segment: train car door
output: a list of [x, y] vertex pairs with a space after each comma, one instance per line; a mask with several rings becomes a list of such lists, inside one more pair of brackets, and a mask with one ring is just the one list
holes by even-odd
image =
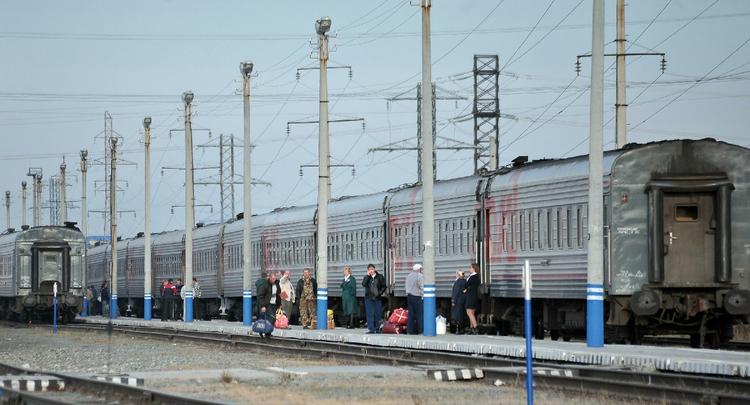
[[65, 261], [65, 249], [57, 248], [35, 248], [33, 258], [37, 260], [34, 267], [38, 271], [32, 271], [32, 275], [37, 279], [32, 280], [33, 284], [37, 291], [44, 293], [52, 293], [54, 282], [58, 282], [61, 291], [67, 291], [67, 278], [64, 270], [67, 267]]
[[715, 245], [716, 223], [714, 204], [714, 193], [665, 193], [663, 199], [664, 253], [664, 282], [669, 285], [685, 285], [706, 284], [714, 282]]

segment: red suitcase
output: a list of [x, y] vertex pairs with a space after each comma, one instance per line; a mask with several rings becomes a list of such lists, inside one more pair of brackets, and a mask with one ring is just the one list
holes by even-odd
[[408, 310], [401, 308], [396, 308], [393, 312], [389, 318], [389, 322], [394, 324], [401, 325], [407, 325], [408, 321]]
[[385, 321], [383, 324], [382, 329], [382, 333], [385, 334], [406, 334], [407, 330], [407, 329], [406, 325], [402, 325], [391, 323], [393, 322]]

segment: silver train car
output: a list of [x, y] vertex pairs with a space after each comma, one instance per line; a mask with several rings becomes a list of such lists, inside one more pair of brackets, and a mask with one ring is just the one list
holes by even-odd
[[57, 283], [58, 291], [59, 318], [64, 322], [71, 321], [82, 308], [84, 288], [85, 245], [84, 236], [74, 224], [69, 222], [64, 226], [39, 226], [17, 231], [11, 229], [0, 235], [0, 318], [25, 322], [35, 318], [48, 320], [52, 318], [53, 294], [54, 283]]
[[[685, 333], [693, 336], [696, 345], [707, 341], [715, 345], [730, 338], [733, 324], [748, 322], [750, 307], [750, 226], [750, 149], [709, 139], [656, 142], [604, 153], [605, 263], [603, 270], [608, 340], [637, 342], [642, 334]], [[471, 261], [480, 264], [482, 285], [482, 323], [508, 332], [520, 330], [522, 310], [521, 265], [527, 258], [532, 264], [535, 335], [567, 338], [584, 332], [587, 273], [588, 159], [582, 156], [566, 159], [516, 163], [492, 173], [438, 181], [434, 189], [435, 213], [435, 268], [439, 313], [449, 316], [451, 288], [456, 270], [466, 269]], [[389, 306], [404, 305], [404, 278], [412, 265], [421, 261], [422, 198], [420, 185], [410, 185], [384, 192], [336, 199], [329, 204], [328, 267], [329, 304], [337, 309], [342, 266], [350, 265], [360, 280], [371, 262], [387, 277]], [[203, 297], [212, 315], [228, 313], [231, 318], [241, 318], [243, 218], [231, 222], [195, 228], [194, 273], [203, 286]], [[291, 270], [295, 282], [304, 267], [315, 268], [316, 206], [282, 208], [252, 217], [253, 274], [256, 278], [263, 271]], [[180, 277], [184, 272], [184, 231], [173, 231], [153, 236], [154, 295], [162, 279]], [[126, 279], [139, 274], [138, 249], [118, 257], [134, 257], [135, 272], [121, 272], [119, 296], [130, 298], [119, 302], [142, 306], [142, 281]], [[96, 266], [106, 265], [106, 259], [94, 259], [95, 255], [106, 255], [106, 245], [90, 250], [89, 273], [96, 273]], [[141, 290], [123, 291], [126, 285], [140, 286]]]

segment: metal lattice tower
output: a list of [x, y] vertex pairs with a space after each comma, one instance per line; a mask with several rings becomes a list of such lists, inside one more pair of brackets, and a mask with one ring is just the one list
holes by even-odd
[[499, 101], [499, 60], [498, 55], [474, 55], [474, 65], [473, 69], [474, 81], [474, 103], [473, 107], [474, 129], [474, 144], [475, 148], [474, 161], [474, 172], [478, 173], [485, 170], [493, 171], [498, 167], [499, 155], [499, 120], [500, 116]]
[[236, 214], [235, 205], [235, 165], [234, 152], [235, 146], [234, 139], [234, 135], [226, 136], [222, 134], [220, 136], [220, 167], [221, 205], [221, 221], [224, 222], [229, 218], [233, 218]]
[[48, 205], [47, 207], [49, 210], [49, 225], [55, 225], [59, 224], [60, 186], [60, 180], [59, 176], [51, 176], [48, 181], [49, 183], [48, 189], [49, 195]]

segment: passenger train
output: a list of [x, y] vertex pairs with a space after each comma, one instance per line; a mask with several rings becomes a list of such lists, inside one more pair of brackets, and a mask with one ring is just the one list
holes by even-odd
[[[608, 340], [636, 342], [644, 334], [679, 333], [718, 344], [732, 337], [732, 325], [749, 322], [750, 306], [750, 149], [710, 139], [633, 144], [604, 154], [605, 262], [602, 272], [605, 286], [605, 312]], [[489, 173], [435, 182], [434, 189], [435, 215], [435, 270], [439, 313], [448, 316], [455, 271], [477, 261], [481, 269], [481, 321], [490, 328], [504, 333], [519, 331], [522, 312], [521, 264], [528, 258], [532, 268], [535, 335], [567, 338], [584, 332], [587, 273], [588, 156], [528, 162], [516, 159], [514, 165]], [[329, 204], [328, 257], [329, 304], [336, 309], [342, 268], [349, 264], [358, 280], [365, 276], [367, 263], [373, 263], [386, 276], [390, 309], [405, 302], [404, 280], [411, 266], [421, 261], [421, 186], [409, 185], [379, 193], [335, 199]], [[216, 317], [225, 309], [232, 318], [241, 319], [243, 217], [229, 223], [198, 225], [194, 232], [193, 267], [210, 313]], [[252, 216], [253, 276], [258, 277], [261, 271], [291, 270], [296, 281], [304, 267], [316, 268], [316, 206], [282, 208]], [[122, 309], [142, 315], [144, 239], [140, 236], [118, 243], [118, 292]], [[184, 273], [184, 231], [178, 230], [153, 235], [154, 297], [162, 279], [182, 277]], [[100, 284], [109, 266], [110, 245], [101, 245], [88, 250], [88, 284]]]
[[73, 223], [68, 222], [63, 226], [51, 226], [25, 227], [20, 231], [9, 229], [0, 236], [0, 318], [8, 320], [14, 319], [25, 322], [35, 318], [51, 320], [54, 286], [57, 282], [58, 290], [59, 316], [64, 323], [71, 320], [80, 312], [83, 300], [85, 269], [85, 243], [83, 234]]

